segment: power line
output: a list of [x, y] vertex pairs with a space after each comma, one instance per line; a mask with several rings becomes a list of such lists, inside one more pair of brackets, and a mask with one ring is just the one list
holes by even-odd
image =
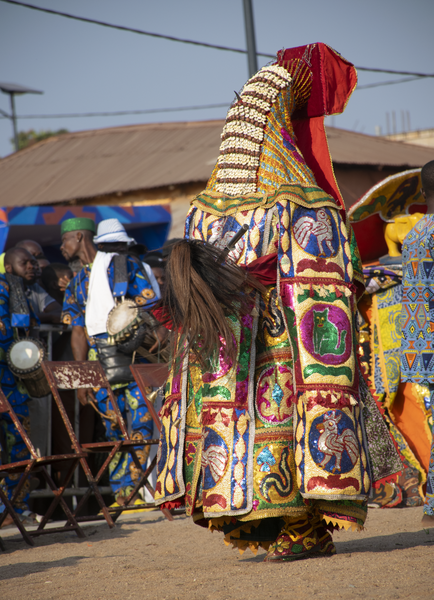
[[364, 85], [356, 87], [356, 91], [359, 90], [374, 88], [376, 87], [388, 85], [397, 84], [418, 80], [422, 79], [418, 76], [416, 77], [410, 77], [397, 80], [394, 80], [369, 84]]
[[[18, 115], [16, 119], [46, 119], [67, 118], [104, 117], [134, 115], [162, 113], [212, 109], [219, 108], [228, 108], [231, 102], [224, 103], [178, 107], [151, 109], [104, 112], [72, 113], [64, 113], [48, 115], [47, 114], [31, 115]], [[358, 86], [355, 91], [382, 86], [402, 83], [419, 80], [419, 77], [407, 78]], [[10, 118], [12, 117], [0, 109], [0, 119]]]
[[[410, 71], [391, 70], [387, 70], [379, 68], [368, 68], [356, 66], [357, 71], [363, 71], [383, 73], [401, 75], [406, 75], [413, 76], [417, 78], [434, 78], [434, 73], [431, 74], [427, 73], [422, 73]], [[5, 0], [0, 0], [1, 1], [7, 1]]]
[[[134, 33], [142, 35], [154, 37], [182, 43], [200, 46], [227, 51], [247, 54], [246, 50], [202, 42], [161, 34], [109, 23], [93, 19], [82, 17], [59, 11], [40, 7], [15, 0], [0, 0], [0, 1], [46, 13], [47, 13], [75, 20], [94, 24], [105, 27]], [[257, 53], [261, 56], [272, 58], [276, 58], [275, 55]]]
[[[17, 119], [22, 119], [67, 118], [90, 117], [120, 116], [127, 115], [134, 115], [158, 113], [174, 112], [196, 110], [219, 108], [228, 108], [231, 103], [221, 103], [219, 104], [214, 104], [167, 108], [136, 110], [123, 111], [105, 112], [73, 113], [57, 114], [49, 115], [45, 114], [37, 115], [18, 115]], [[0, 119], [5, 118], [9, 118], [11, 117], [2, 111], [1, 112], [6, 116], [0, 116]]]
[[[109, 23], [93, 19], [78, 16], [63, 12], [45, 8], [14, 0], [0, 0], [0, 2], [3, 2], [41, 12], [55, 15], [79, 21], [114, 29], [167, 40], [193, 45], [215, 49], [243, 54], [247, 54], [247, 50], [203, 42], [161, 34]], [[412, 77], [429, 78], [434, 77], [434, 74], [386, 69], [361, 67], [360, 66], [356, 69], [361, 71], [414, 76]], [[276, 55], [272, 54], [257, 52], [258, 56], [275, 59]]]

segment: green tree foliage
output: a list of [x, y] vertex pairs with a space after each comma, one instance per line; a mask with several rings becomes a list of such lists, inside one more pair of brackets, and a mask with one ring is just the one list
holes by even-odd
[[[37, 132], [33, 130], [23, 131], [18, 131], [18, 138], [19, 150], [23, 149], [47, 138], [64, 134], [64, 133], [68, 133], [68, 129], [60, 129], [56, 131], [46, 130], [39, 131]], [[10, 139], [11, 143], [14, 148], [14, 139]]]

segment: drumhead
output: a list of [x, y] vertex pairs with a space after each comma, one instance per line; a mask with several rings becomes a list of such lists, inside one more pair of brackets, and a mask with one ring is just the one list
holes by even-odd
[[42, 359], [41, 355], [42, 351], [37, 342], [28, 339], [26, 340], [20, 340], [12, 344], [10, 350], [9, 355], [11, 367], [19, 371], [30, 371], [39, 365]]
[[113, 308], [108, 315], [107, 326], [107, 331], [109, 335], [115, 336], [126, 330], [127, 330], [137, 322], [139, 312], [138, 308], [132, 300], [125, 300]]

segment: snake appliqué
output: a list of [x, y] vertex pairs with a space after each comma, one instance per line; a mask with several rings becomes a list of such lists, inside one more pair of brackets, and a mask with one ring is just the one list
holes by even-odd
[[279, 464], [279, 473], [272, 473], [265, 476], [260, 483], [260, 491], [262, 495], [268, 502], [273, 502], [270, 498], [270, 492], [273, 486], [280, 496], [288, 496], [292, 489], [292, 479], [288, 462], [289, 452], [289, 448], [285, 448], [282, 452]]
[[274, 288], [271, 292], [266, 306], [264, 299], [260, 297], [260, 312], [263, 316], [261, 326], [263, 337], [265, 334], [265, 329], [271, 337], [280, 337], [285, 332], [285, 326], [282, 312], [280, 310], [277, 303], [277, 288]]

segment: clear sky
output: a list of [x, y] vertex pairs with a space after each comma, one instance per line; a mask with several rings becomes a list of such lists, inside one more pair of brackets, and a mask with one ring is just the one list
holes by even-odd
[[[165, 108], [230, 102], [248, 77], [246, 56], [172, 42], [104, 28], [55, 16], [0, 2], [0, 81], [16, 83], [45, 91], [43, 96], [29, 95], [17, 97], [17, 115], [95, 112]], [[361, 66], [434, 73], [434, 0], [308, 0], [296, 2], [288, 0], [253, 0], [257, 47], [258, 51], [273, 53], [282, 48], [321, 41], [329, 44], [357, 66]], [[28, 3], [135, 28], [212, 43], [245, 48], [245, 37], [242, 0], [66, 0], [27, 0]], [[434, 128], [433, 104], [434, 78], [355, 91], [344, 114], [334, 118], [334, 126], [374, 134], [377, 125], [386, 133], [386, 113], [395, 111], [397, 131], [402, 131], [401, 111], [410, 111], [411, 129]], [[43, 119], [21, 119], [18, 124], [20, 130], [66, 128], [71, 131], [149, 122], [196, 120], [225, 118], [226, 108], [168, 113], [107, 117]], [[11, 153], [12, 126], [8, 119], [0, 119], [0, 157]], [[359, 72], [359, 85], [402, 78], [402, 76]], [[9, 111], [9, 97], [0, 93], [0, 109]], [[259, 67], [269, 61], [259, 58]]]

